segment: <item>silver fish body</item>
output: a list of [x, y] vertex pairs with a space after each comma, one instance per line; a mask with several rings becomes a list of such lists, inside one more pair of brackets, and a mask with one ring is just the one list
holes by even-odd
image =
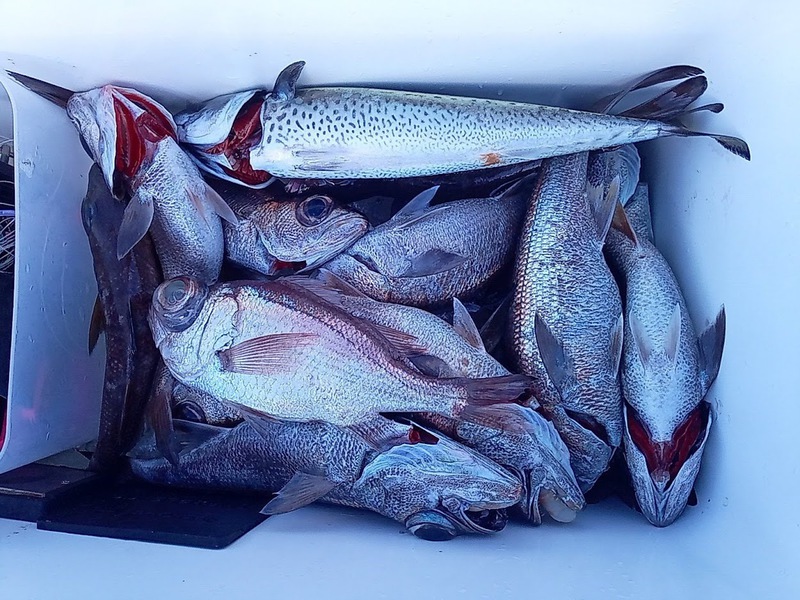
[[[621, 374], [625, 402], [624, 441], [625, 454], [637, 501], [645, 517], [656, 526], [670, 525], [684, 510], [700, 467], [700, 462], [712, 422], [712, 413], [704, 399], [718, 372], [724, 341], [724, 309], [698, 339], [679, 286], [667, 262], [645, 235], [638, 235], [636, 243], [613, 229], [608, 238], [607, 255], [625, 290], [625, 330]], [[646, 188], [640, 188], [636, 202], [647, 202]]]
[[227, 183], [220, 182], [213, 185], [231, 207], [238, 220], [236, 224], [223, 222], [226, 258], [236, 264], [266, 275], [273, 275], [280, 263], [305, 263], [310, 266], [323, 263], [346, 249], [367, 232], [369, 225], [366, 219], [357, 212], [338, 205], [331, 196], [320, 194], [311, 194], [298, 198], [287, 198], [264, 191], [258, 191]]
[[522, 376], [477, 380], [456, 379], [440, 380], [422, 375], [404, 362], [404, 357], [383, 333], [361, 324], [337, 307], [295, 286], [275, 282], [220, 284], [210, 290], [191, 279], [181, 278], [166, 282], [156, 290], [149, 319], [156, 343], [169, 370], [180, 381], [223, 399], [278, 418], [301, 420], [324, 420], [337, 425], [354, 427], [383, 420], [382, 412], [435, 412], [453, 416], [469, 416], [472, 405], [514, 401], [528, 391], [529, 381]]
[[[177, 115], [181, 141], [194, 147], [199, 161], [230, 176], [241, 170], [247, 184], [263, 182], [268, 175], [296, 179], [347, 179], [427, 176], [501, 166], [647, 140], [669, 135], [688, 135], [686, 130], [666, 123], [517, 102], [366, 88], [335, 87], [295, 89], [304, 64], [300, 62], [288, 66], [278, 77], [271, 93], [251, 91], [213, 100], [198, 111]], [[255, 102], [261, 102], [259, 121], [255, 123]], [[253, 179], [252, 172], [265, 174]]]
[[[601, 232], [611, 217], [593, 214], [587, 194], [587, 154], [583, 153], [544, 161], [539, 186], [531, 199], [522, 233], [514, 277], [515, 287], [510, 313], [510, 337], [515, 358], [520, 371], [534, 377], [537, 397], [570, 450], [572, 468], [584, 492], [588, 490], [605, 470], [622, 436], [622, 403], [617, 375], [622, 341], [622, 311], [619, 291], [603, 257]], [[542, 339], [549, 342], [545, 348], [540, 347]]]
[[[518, 506], [525, 518], [538, 525], [542, 519], [542, 507], [558, 520], [570, 521], [583, 506], [584, 500], [569, 463], [569, 453], [552, 424], [530, 407], [509, 406], [503, 408], [509, 418], [523, 425], [519, 431], [504, 431], [473, 423], [462, 422], [435, 414], [421, 415], [421, 419], [516, 474], [523, 484], [523, 496]], [[458, 330], [441, 319], [421, 309], [395, 304], [378, 302], [364, 297], [345, 296], [340, 305], [355, 317], [405, 332], [414, 336], [429, 356], [439, 360], [440, 376], [480, 378], [506, 375], [510, 373], [484, 349], [478, 332], [465, 310], [457, 303], [455, 313], [463, 315], [454, 319], [460, 326]]]
[[481, 287], [512, 260], [515, 240], [518, 236], [525, 209], [525, 186], [521, 185], [493, 198], [460, 200], [432, 206], [419, 202], [420, 195], [392, 219], [369, 232], [349, 248], [326, 265], [327, 269], [374, 299], [416, 306], [428, 306], [451, 301], [455, 297], [467, 297]]

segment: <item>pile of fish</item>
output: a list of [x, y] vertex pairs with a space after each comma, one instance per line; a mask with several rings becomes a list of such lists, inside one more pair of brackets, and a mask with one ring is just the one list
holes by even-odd
[[[318, 500], [377, 511], [426, 540], [500, 531], [510, 511], [531, 523], [572, 520], [616, 455], [623, 457], [639, 509], [655, 526], [669, 525], [682, 513], [690, 497], [713, 418], [705, 396], [719, 371], [725, 332], [724, 311], [698, 336], [671, 268], [654, 245], [647, 184], [639, 182], [640, 158], [634, 143], [666, 136], [706, 136], [748, 160], [750, 151], [740, 138], [690, 131], [680, 120], [698, 110], [720, 112], [721, 104], [690, 108], [708, 86], [699, 68], [680, 66], [655, 71], [584, 111], [514, 102], [362, 88], [297, 88], [303, 62], [281, 71], [271, 91], [259, 89], [222, 96], [175, 115], [137, 90], [110, 85], [77, 93], [15, 73], [17, 81], [64, 107], [94, 162], [82, 211], [100, 289], [90, 334], [91, 347], [105, 329], [107, 353], [101, 424], [92, 466], [109, 472], [126, 463], [136, 476], [154, 483], [201, 488], [274, 492], [265, 514], [285, 513]], [[641, 89], [653, 94], [635, 107], [610, 114]]]

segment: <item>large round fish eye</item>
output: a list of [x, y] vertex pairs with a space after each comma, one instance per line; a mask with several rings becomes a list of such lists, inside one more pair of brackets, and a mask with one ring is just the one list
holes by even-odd
[[328, 217], [333, 207], [333, 201], [330, 197], [322, 195], [316, 195], [308, 197], [298, 204], [296, 211], [296, 219], [304, 226], [309, 227], [317, 225]]
[[208, 288], [202, 283], [187, 277], [179, 277], [163, 283], [157, 288], [154, 297], [154, 308], [165, 327], [175, 332], [185, 331], [194, 321], [201, 310], [208, 293]]

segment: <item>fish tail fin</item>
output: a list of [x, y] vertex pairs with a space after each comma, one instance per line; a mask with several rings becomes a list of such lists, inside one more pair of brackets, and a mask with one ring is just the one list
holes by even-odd
[[669, 126], [667, 131], [673, 135], [684, 137], [707, 137], [719, 143], [722, 147], [736, 155], [749, 161], [751, 157], [749, 146], [743, 139], [737, 137], [711, 133], [694, 131], [689, 129], [679, 122], [677, 122]]

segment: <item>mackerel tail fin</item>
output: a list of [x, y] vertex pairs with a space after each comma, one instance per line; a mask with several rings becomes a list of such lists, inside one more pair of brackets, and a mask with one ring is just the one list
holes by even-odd
[[708, 137], [719, 143], [722, 147], [736, 155], [749, 161], [751, 157], [749, 146], [743, 139], [732, 136], [703, 132], [693, 131], [678, 123], [668, 127], [666, 131], [673, 135], [683, 137]]

